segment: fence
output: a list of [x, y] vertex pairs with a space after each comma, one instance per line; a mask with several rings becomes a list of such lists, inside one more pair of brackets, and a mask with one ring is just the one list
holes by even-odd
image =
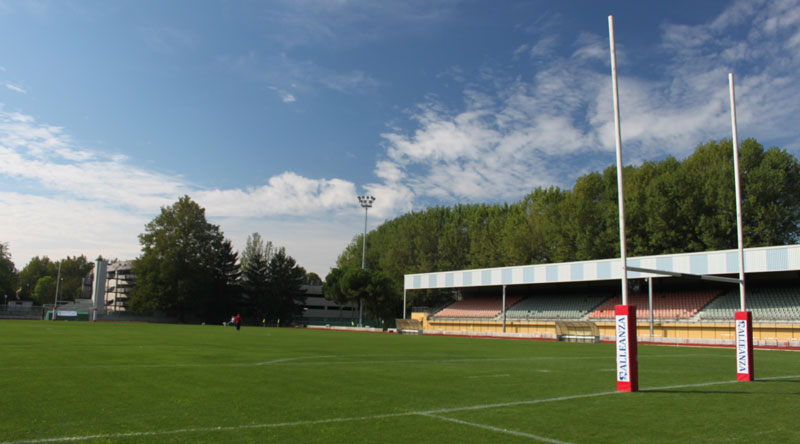
[[0, 319], [17, 319], [38, 320], [43, 319], [46, 308], [39, 306], [19, 307], [3, 305], [4, 306], [0, 306]]

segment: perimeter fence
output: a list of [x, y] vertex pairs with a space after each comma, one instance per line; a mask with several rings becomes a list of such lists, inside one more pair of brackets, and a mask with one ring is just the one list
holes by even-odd
[[4, 305], [0, 307], [0, 319], [12, 319], [35, 320], [43, 319], [46, 311], [46, 307], [36, 306], [26, 306]]

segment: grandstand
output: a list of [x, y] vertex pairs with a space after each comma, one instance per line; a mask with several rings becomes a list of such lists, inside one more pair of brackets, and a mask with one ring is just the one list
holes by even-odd
[[[425, 332], [447, 332], [456, 334], [489, 335], [500, 333], [553, 339], [557, 336], [554, 321], [590, 321], [596, 324], [603, 340], [614, 339], [613, 305], [619, 303], [621, 264], [618, 257], [598, 260], [445, 271], [404, 275], [404, 290], [408, 293], [423, 290], [447, 290], [458, 295], [459, 301], [439, 310], [414, 311], [411, 317], [422, 322]], [[628, 258], [628, 267], [674, 272], [675, 276], [666, 277], [642, 271], [631, 271], [628, 282], [632, 294], [628, 303], [637, 306], [637, 317], [641, 325], [647, 323], [650, 316], [648, 309], [647, 280], [651, 279], [655, 288], [650, 339], [665, 342], [730, 344], [734, 337], [734, 312], [739, 310], [738, 288], [730, 284], [697, 280], [698, 275], [726, 277], [738, 273], [738, 250], [692, 252]], [[746, 308], [753, 314], [754, 336], [760, 345], [800, 343], [800, 245], [745, 248], [746, 286]], [[503, 293], [508, 301], [505, 314], [500, 307]]]
[[[795, 321], [800, 320], [800, 287], [758, 287], [747, 289], [747, 309], [753, 313], [754, 319], [766, 321]], [[696, 316], [698, 320], [729, 320], [734, 316], [734, 312], [739, 310], [739, 292], [732, 290], [714, 300]]]
[[582, 319], [604, 302], [609, 299], [611, 295], [603, 294], [544, 294], [527, 297], [508, 309], [506, 315], [508, 320], [527, 320], [531, 319], [552, 320], [578, 320]]
[[[564, 320], [568, 321], [591, 320], [610, 320], [614, 318], [614, 307], [622, 302], [620, 295], [612, 296], [604, 291], [560, 294], [552, 292], [527, 296], [517, 295], [507, 297], [506, 320], [513, 321]], [[700, 290], [672, 290], [656, 292], [653, 296], [653, 318], [657, 320], [690, 321], [730, 321], [739, 309], [739, 298], [738, 289], [728, 289], [722, 287]], [[800, 286], [762, 286], [748, 288], [747, 298], [748, 310], [753, 312], [754, 318], [763, 321], [800, 321]], [[471, 296], [446, 306], [429, 316], [435, 320], [452, 318], [475, 319], [498, 319], [502, 316], [501, 299], [497, 296]], [[650, 317], [648, 294], [638, 293], [629, 295], [631, 305], [637, 306], [637, 318], [644, 321]]]
[[[501, 301], [495, 297], [474, 297], [452, 303], [433, 315], [437, 318], [494, 318], [500, 315], [503, 310]], [[507, 308], [517, 303], [522, 298], [519, 296], [507, 298], [506, 303]]]
[[[700, 310], [721, 294], [724, 290], [705, 290], [703, 291], [684, 291], [658, 292], [653, 295], [653, 319], [689, 319], [696, 315]], [[612, 319], [615, 315], [615, 306], [621, 304], [621, 296], [616, 296], [605, 303], [595, 311], [588, 315], [588, 319]], [[647, 294], [631, 294], [629, 298], [629, 304], [637, 306], [636, 313], [638, 319], [649, 319], [650, 313]], [[734, 319], [732, 311], [728, 319]]]

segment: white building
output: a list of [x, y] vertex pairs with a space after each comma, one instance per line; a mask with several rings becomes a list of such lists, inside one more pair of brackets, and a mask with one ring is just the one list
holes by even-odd
[[118, 312], [127, 311], [129, 294], [135, 283], [135, 276], [132, 271], [134, 261], [132, 260], [110, 262], [107, 266], [105, 284], [104, 301], [105, 311]]

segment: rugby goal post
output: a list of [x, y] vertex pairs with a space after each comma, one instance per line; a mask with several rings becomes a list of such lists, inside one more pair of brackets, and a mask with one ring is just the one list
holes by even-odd
[[745, 296], [745, 276], [743, 244], [742, 214], [738, 138], [736, 116], [734, 80], [733, 73], [729, 73], [729, 87], [731, 110], [731, 118], [738, 245], [739, 259], [739, 279], [702, 275], [693, 275], [632, 267], [627, 264], [625, 228], [623, 168], [618, 85], [613, 16], [609, 15], [608, 19], [614, 120], [616, 153], [620, 244], [620, 255], [622, 267], [622, 304], [615, 307], [615, 326], [617, 365], [617, 391], [638, 391], [637, 339], [636, 334], [636, 307], [628, 304], [627, 273], [631, 271], [713, 280], [738, 284], [740, 291], [740, 310], [735, 314], [737, 380], [750, 381], [754, 380], [753, 362], [752, 313], [746, 311]]

